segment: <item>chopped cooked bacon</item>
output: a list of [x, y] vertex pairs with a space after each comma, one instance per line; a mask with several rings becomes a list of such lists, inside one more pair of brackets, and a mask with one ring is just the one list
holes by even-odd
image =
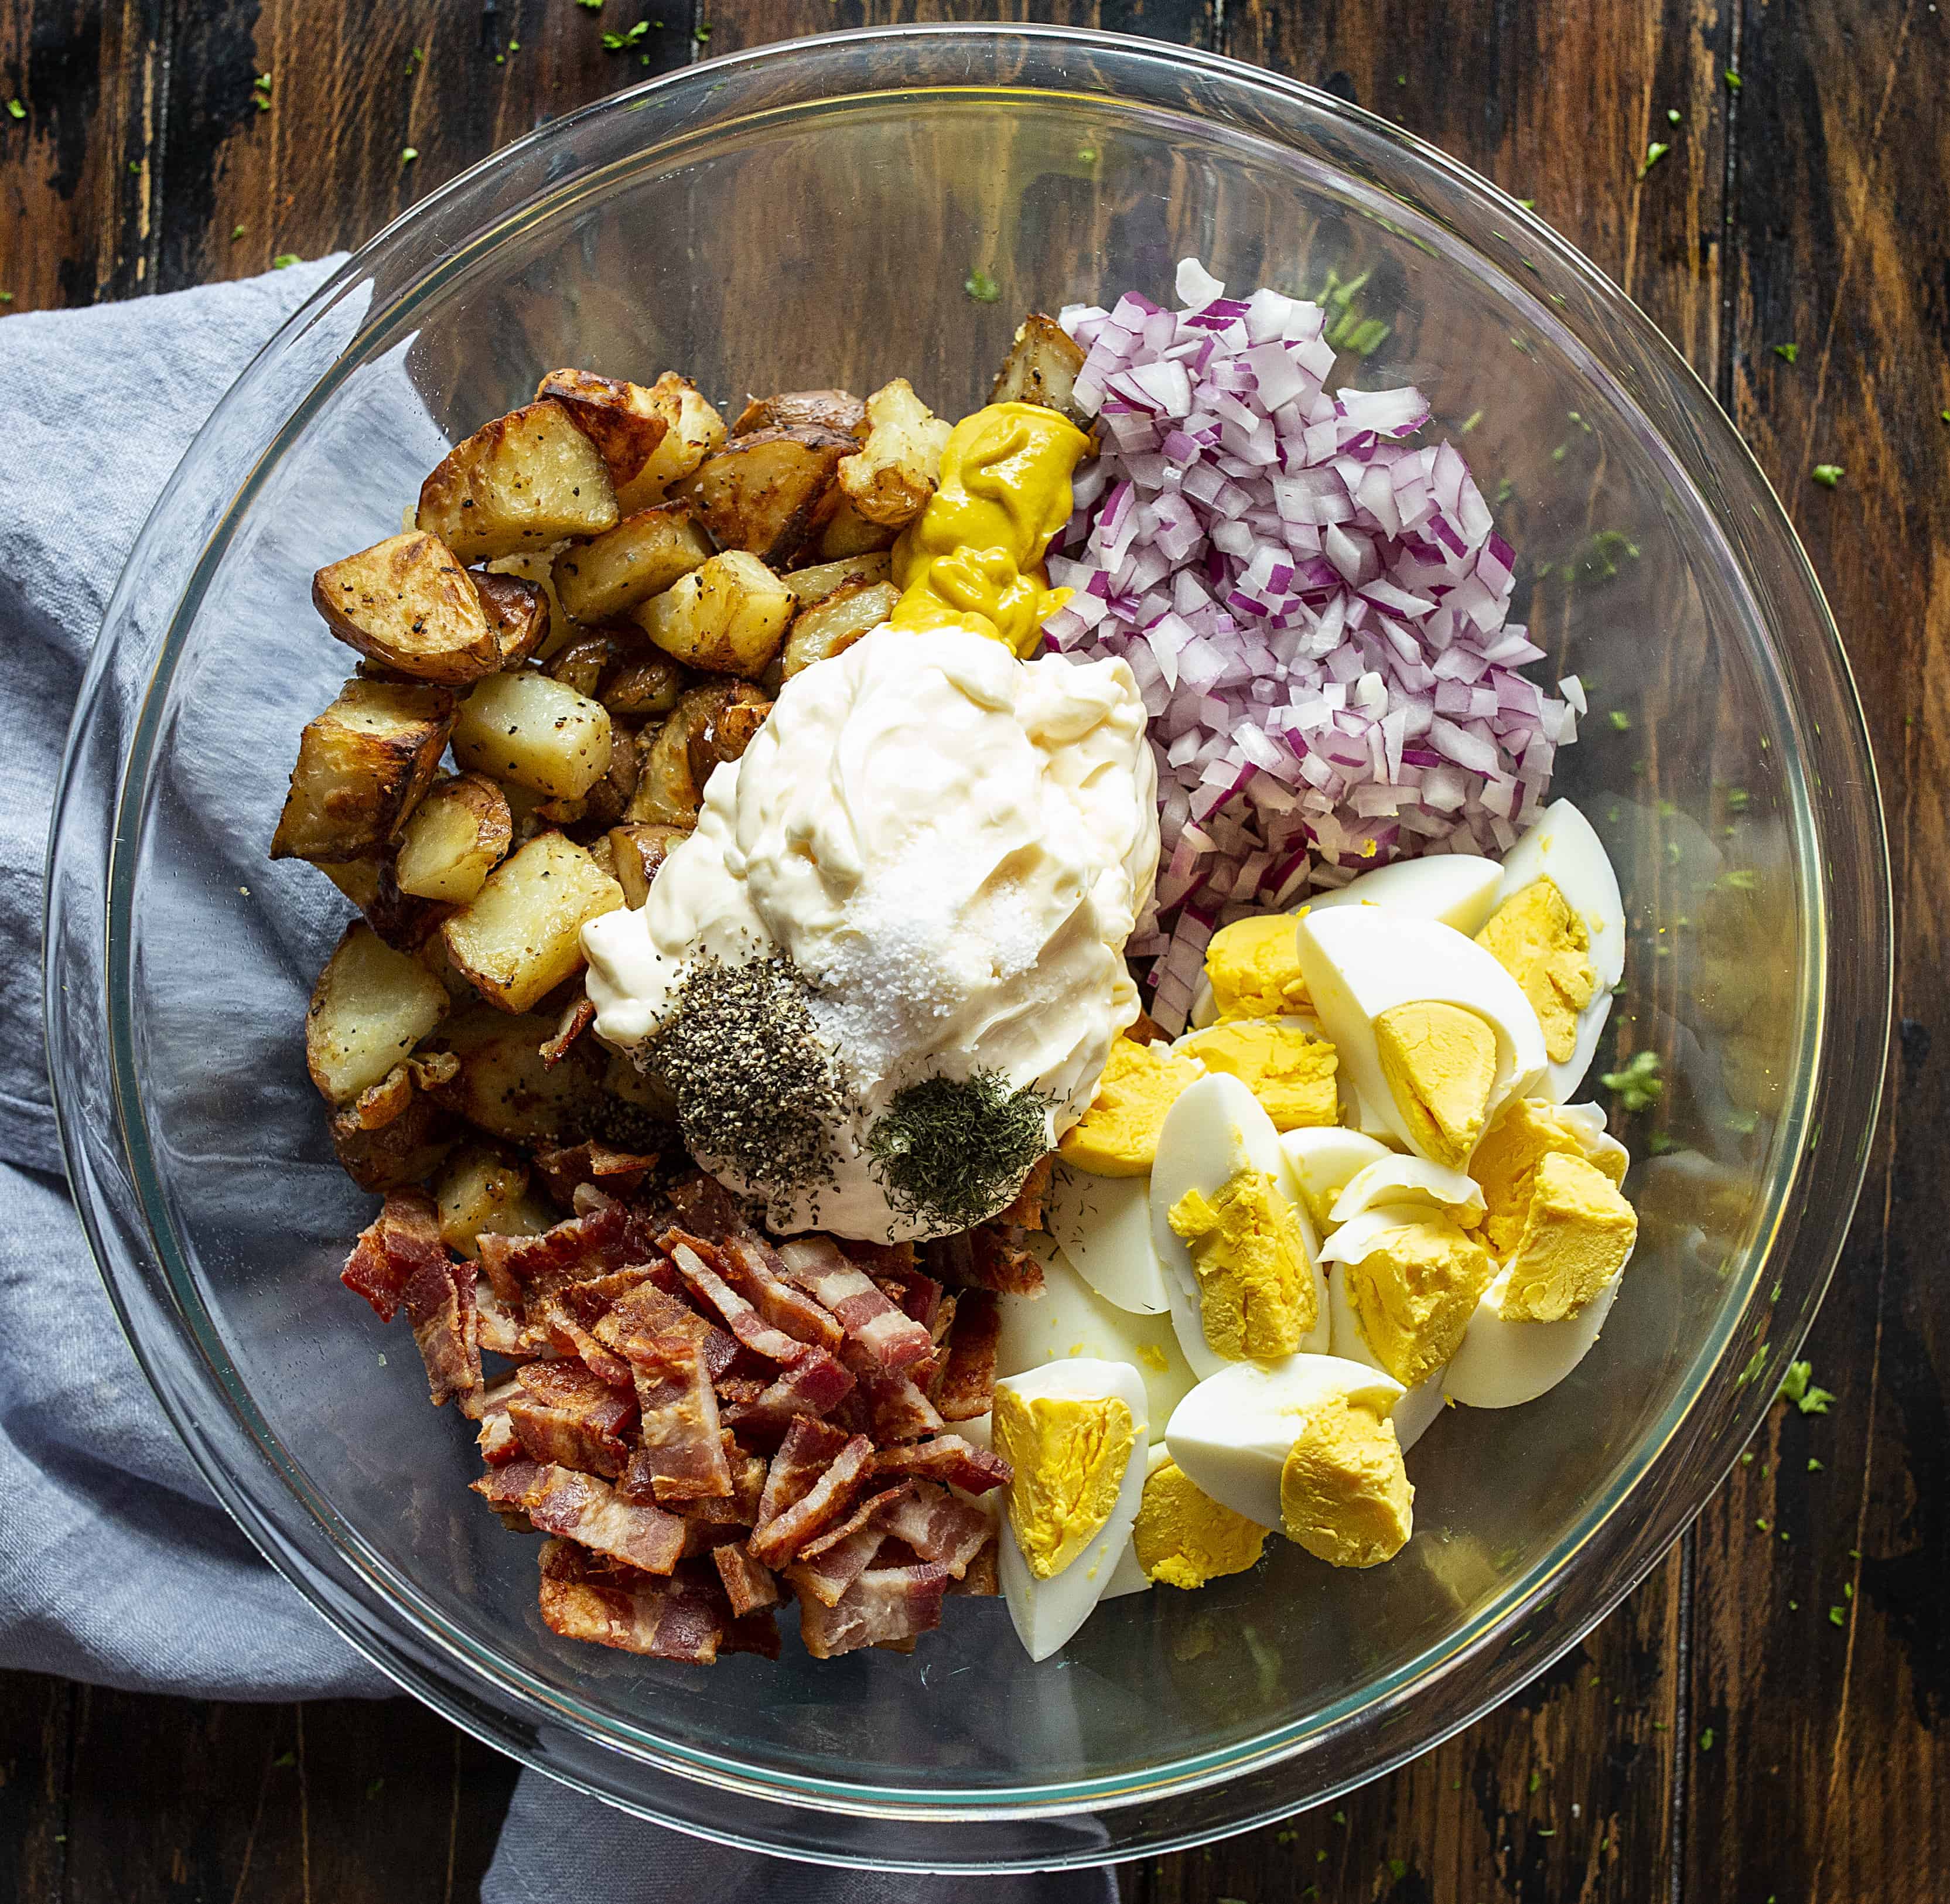
[[762, 1522], [777, 1517], [804, 1495], [850, 1440], [847, 1432], [808, 1416], [793, 1422], [769, 1465], [762, 1493], [758, 1519]]
[[772, 1661], [780, 1658], [782, 1646], [774, 1613], [768, 1610], [760, 1610], [728, 1622], [718, 1643], [718, 1650], [722, 1653], [743, 1653], [755, 1654]]
[[477, 1339], [482, 1350], [511, 1357], [522, 1357], [534, 1352], [521, 1322], [508, 1307], [494, 1285], [475, 1270], [474, 1273]]
[[690, 1327], [631, 1332], [624, 1345], [635, 1380], [640, 1416], [640, 1445], [630, 1460], [625, 1491], [640, 1500], [647, 1489], [661, 1503], [730, 1496], [733, 1485], [702, 1337], [705, 1324], [686, 1313]]
[[572, 1205], [577, 1189], [591, 1183], [625, 1199], [634, 1195], [644, 1176], [659, 1161], [657, 1155], [615, 1150], [598, 1139], [590, 1139], [572, 1146], [537, 1149], [533, 1158], [552, 1198], [559, 1205]]
[[544, 1623], [558, 1635], [603, 1644], [631, 1653], [696, 1663], [712, 1663], [725, 1631], [721, 1601], [688, 1575], [665, 1580], [643, 1572], [600, 1571], [571, 1541], [552, 1538], [541, 1549], [540, 1605]]
[[992, 1223], [935, 1241], [929, 1245], [929, 1266], [950, 1284], [1025, 1295], [1039, 1295], [1045, 1286], [1041, 1264], [1026, 1245], [1023, 1230], [1018, 1226]]
[[871, 1466], [874, 1447], [864, 1435], [850, 1438], [808, 1490], [775, 1515], [762, 1516], [749, 1544], [754, 1557], [777, 1567], [794, 1558], [805, 1545], [845, 1515]]
[[1054, 1155], [1052, 1151], [1039, 1160], [1030, 1170], [1012, 1203], [992, 1220], [1033, 1232], [1044, 1229], [1045, 1202], [1052, 1178]]
[[839, 1320], [848, 1335], [877, 1365], [891, 1373], [899, 1373], [927, 1355], [933, 1345], [928, 1329], [890, 1302], [868, 1275], [849, 1263], [830, 1237], [798, 1237], [781, 1245], [778, 1253], [789, 1277], [826, 1307]]
[[958, 1580], [992, 1536], [992, 1522], [986, 1510], [952, 1494], [946, 1488], [924, 1480], [911, 1479], [905, 1485], [908, 1491], [889, 1504], [883, 1517], [886, 1531], [913, 1549], [922, 1560], [943, 1566]]
[[969, 1563], [965, 1571], [958, 1580], [952, 1580], [947, 1591], [949, 1594], [977, 1597], [995, 1597], [1000, 1595], [996, 1540], [992, 1535]]
[[554, 1034], [538, 1048], [545, 1067], [551, 1069], [562, 1061], [598, 1014], [593, 1004], [585, 993], [580, 993], [566, 1006]]
[[850, 1239], [846, 1247], [849, 1259], [876, 1277], [890, 1276], [897, 1279], [915, 1270], [918, 1266], [915, 1245], [911, 1242], [884, 1243]]
[[910, 1267], [891, 1273], [876, 1273], [873, 1279], [884, 1294], [913, 1320], [930, 1331], [931, 1339], [939, 1340], [936, 1324], [943, 1298], [942, 1285], [916, 1267]]
[[824, 1606], [834, 1606], [854, 1581], [872, 1563], [884, 1544], [888, 1532], [887, 1513], [905, 1499], [915, 1484], [903, 1481], [864, 1500], [846, 1519], [802, 1549], [799, 1560], [787, 1569], [787, 1578], [797, 1595], [809, 1593]]
[[437, 1257], [429, 1257], [413, 1274], [402, 1291], [402, 1301], [428, 1374], [430, 1398], [435, 1406], [442, 1405], [450, 1397], [462, 1397], [463, 1412], [470, 1412], [467, 1398], [480, 1394], [483, 1383], [474, 1304], [475, 1278], [472, 1267], [453, 1261], [443, 1249]]
[[730, 1197], [714, 1179], [700, 1176], [674, 1189], [671, 1201], [686, 1228], [715, 1243], [718, 1253], [717, 1270], [727, 1283], [755, 1308], [764, 1320], [799, 1340], [834, 1351], [844, 1339], [845, 1330], [830, 1311], [792, 1284], [771, 1245], [743, 1221]]
[[644, 1282], [619, 1299], [594, 1326], [594, 1332], [602, 1344], [629, 1359], [631, 1341], [676, 1332], [696, 1338], [702, 1347], [708, 1375], [713, 1382], [727, 1372], [737, 1357], [738, 1346], [734, 1338], [718, 1329], [653, 1282]]
[[992, 1292], [972, 1289], [960, 1292], [955, 1299], [955, 1319], [948, 1338], [948, 1356], [938, 1384], [930, 1398], [942, 1418], [947, 1422], [973, 1419], [991, 1411], [995, 1385], [997, 1350], [1001, 1319], [999, 1304]]
[[849, 1395], [855, 1388], [855, 1378], [824, 1350], [807, 1347], [797, 1362], [781, 1371], [777, 1379], [727, 1416], [730, 1425], [754, 1441], [767, 1444], [783, 1435], [795, 1419], [826, 1415]]
[[776, 1606], [782, 1599], [777, 1578], [770, 1569], [750, 1555], [741, 1544], [718, 1546], [712, 1555], [734, 1616], [741, 1618], [752, 1613]]
[[525, 1364], [516, 1372], [519, 1391], [509, 1400], [508, 1412], [522, 1446], [531, 1458], [614, 1479], [622, 1473], [629, 1452], [623, 1438], [635, 1421], [638, 1410], [634, 1396], [612, 1389], [578, 1363], [538, 1361]]
[[898, 1568], [871, 1568], [861, 1574], [833, 1606], [826, 1607], [809, 1593], [801, 1596], [801, 1637], [815, 1659], [825, 1659], [862, 1647], [909, 1641], [937, 1626], [949, 1577], [945, 1567], [923, 1563]]
[[438, 1210], [432, 1198], [422, 1190], [410, 1187], [388, 1192], [378, 1217], [359, 1236], [340, 1277], [344, 1285], [365, 1299], [383, 1322], [392, 1320], [408, 1282], [431, 1264], [446, 1262], [448, 1255], [440, 1235]]
[[[667, 1232], [658, 1240], [695, 1296], [718, 1313], [737, 1339], [755, 1353], [781, 1365], [791, 1365], [809, 1352], [808, 1344], [766, 1322], [752, 1304], [730, 1286], [702, 1252], [715, 1259], [718, 1253], [701, 1239], [675, 1230]], [[824, 1350], [811, 1351], [825, 1356]]]
[[509, 1413], [509, 1402], [521, 1390], [518, 1377], [511, 1376], [503, 1381], [483, 1390], [470, 1413], [479, 1425], [476, 1442], [484, 1461], [492, 1467], [523, 1458], [525, 1454]]
[[759, 1519], [768, 1466], [763, 1457], [746, 1454], [732, 1435], [725, 1436], [727, 1459], [732, 1474], [733, 1490], [730, 1496], [686, 1500], [677, 1504], [678, 1510], [690, 1520], [749, 1530]]
[[538, 1306], [537, 1327], [554, 1348], [565, 1356], [575, 1357], [612, 1388], [629, 1388], [634, 1379], [628, 1361], [607, 1348], [587, 1329], [560, 1295], [542, 1298]]
[[873, 1439], [880, 1444], [901, 1442], [936, 1433], [944, 1426], [942, 1419], [914, 1380], [906, 1375], [870, 1373], [861, 1375], [859, 1383], [868, 1400]]
[[880, 1451], [874, 1460], [876, 1474], [916, 1476], [957, 1487], [968, 1493], [978, 1494], [1008, 1482], [1013, 1472], [1007, 1460], [988, 1451], [977, 1448], [960, 1435], [945, 1432], [923, 1441]]
[[656, 1254], [650, 1239], [628, 1205], [606, 1199], [602, 1207], [556, 1224], [539, 1236], [515, 1238], [485, 1233], [478, 1239], [481, 1266], [505, 1301], [525, 1311], [529, 1305], [570, 1284], [587, 1282], [649, 1261]]
[[653, 1574], [668, 1575], [684, 1553], [688, 1523], [653, 1506], [625, 1501], [606, 1482], [562, 1466], [523, 1461], [494, 1469], [472, 1485], [493, 1506], [519, 1507], [537, 1531], [574, 1539], [589, 1550]]
[[754, 1404], [770, 1385], [762, 1377], [729, 1374], [718, 1378], [715, 1385], [722, 1407], [727, 1410]]

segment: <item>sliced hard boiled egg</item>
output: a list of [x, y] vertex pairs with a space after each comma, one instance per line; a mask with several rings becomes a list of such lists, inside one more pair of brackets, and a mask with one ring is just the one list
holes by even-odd
[[1440, 1371], [1455, 1352], [1496, 1267], [1480, 1241], [1426, 1203], [1382, 1205], [1355, 1217], [1335, 1231], [1321, 1251], [1322, 1263], [1331, 1264], [1330, 1317], [1337, 1289], [1344, 1320], [1334, 1341], [1335, 1354], [1350, 1354], [1357, 1338], [1372, 1362], [1406, 1387], [1416, 1386]]
[[1186, 1361], [1202, 1377], [1243, 1358], [1275, 1359], [1302, 1349], [1324, 1348], [1328, 1338], [1324, 1281], [1316, 1265], [1317, 1238], [1287, 1171], [1277, 1133], [1248, 1086], [1231, 1076], [1214, 1073], [1190, 1086], [1175, 1102], [1161, 1130], [1150, 1186], [1152, 1242], [1164, 1270], [1173, 1321]]
[[[1154, 1583], [1136, 1557], [1135, 1538], [1121, 1552], [1101, 1599], [1107, 1600], [1149, 1590]], [[1145, 1486], [1148, 1488], [1151, 1477], [1170, 1463], [1170, 1455], [1160, 1435], [1151, 1440], [1148, 1451]], [[1154, 1415], [1154, 1420], [1165, 1420], [1168, 1416]], [[1141, 1494], [1139, 1512], [1142, 1513], [1142, 1498]]]
[[[1328, 1273], [1332, 1355], [1368, 1366], [1385, 1375], [1388, 1373], [1369, 1344], [1348, 1299], [1347, 1277], [1338, 1266]], [[1445, 1400], [1441, 1370], [1408, 1388], [1389, 1416], [1405, 1455], [1441, 1413]]]
[[1500, 1408], [1522, 1405], [1544, 1394], [1570, 1373], [1596, 1342], [1623, 1279], [1617, 1276], [1575, 1317], [1552, 1323], [1519, 1321], [1505, 1317], [1502, 1306], [1509, 1279], [1506, 1272], [1493, 1281], [1478, 1304], [1460, 1348], [1440, 1378], [1442, 1392], [1462, 1405], [1479, 1408]]
[[1079, 1358], [998, 1381], [992, 1417], [995, 1447], [1014, 1467], [998, 1544], [998, 1578], [1016, 1631], [1033, 1660], [1041, 1660], [1058, 1650], [1082, 1626], [1108, 1587], [1119, 1557], [1128, 1546], [1148, 1470], [1149, 1435], [1147, 1400], [1135, 1369], [1120, 1363]]
[[1397, 1154], [1378, 1139], [1355, 1129], [1335, 1128], [1302, 1128], [1285, 1133], [1280, 1139], [1281, 1149], [1308, 1211], [1319, 1231], [1332, 1227], [1333, 1207], [1342, 1189], [1365, 1168]]
[[1336, 1055], [1316, 1019], [1302, 1013], [1283, 1016], [1228, 1020], [1185, 1033], [1170, 1047], [1174, 1058], [1198, 1060], [1206, 1072], [1229, 1074], [1246, 1084], [1267, 1113], [1277, 1131], [1335, 1126], [1339, 1117]]
[[1145, 1315], [1163, 1315], [1170, 1308], [1164, 1274], [1151, 1239], [1148, 1175], [1112, 1178], [1072, 1170], [1060, 1161], [1054, 1167], [1044, 1213], [1046, 1225], [1076, 1273], [1105, 1301], [1121, 1309]]
[[1603, 1112], [1595, 1105], [1560, 1106], [1542, 1098], [1528, 1098], [1511, 1102], [1500, 1113], [1472, 1159], [1472, 1171], [1485, 1198], [1484, 1238], [1494, 1256], [1506, 1261], [1519, 1246], [1532, 1203], [1536, 1172], [1543, 1156], [1557, 1152], [1584, 1158], [1615, 1186], [1621, 1184], [1630, 1160], [1624, 1146], [1606, 1133]]
[[1481, 1223], [1486, 1209], [1482, 1192], [1471, 1176], [1418, 1157], [1388, 1154], [1366, 1164], [1340, 1189], [1329, 1213], [1332, 1223], [1340, 1225], [1378, 1205], [1424, 1203], [1466, 1227]]
[[1440, 921], [1390, 916], [1369, 907], [1307, 914], [1300, 921], [1297, 942], [1315, 1007], [1345, 1072], [1369, 1110], [1378, 1112], [1398, 1139], [1418, 1155], [1451, 1169], [1465, 1170], [1481, 1135], [1505, 1101], [1528, 1094], [1543, 1077], [1547, 1061], [1537, 1016], [1515, 980], [1482, 946]]
[[[1573, 1095], [1588, 1070], [1623, 973], [1625, 945], [1624, 908], [1616, 874], [1595, 830], [1577, 807], [1562, 799], [1552, 802], [1504, 860], [1493, 915], [1481, 928], [1485, 943], [1515, 973], [1534, 1003], [1540, 999], [1550, 1057], [1543, 1093], [1560, 1103]], [[1580, 967], [1591, 981], [1587, 991]]]

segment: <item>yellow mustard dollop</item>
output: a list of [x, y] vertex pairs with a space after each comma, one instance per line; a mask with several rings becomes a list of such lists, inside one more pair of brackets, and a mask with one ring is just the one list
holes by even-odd
[[1185, 1590], [1196, 1589], [1214, 1578], [1248, 1571], [1260, 1560], [1268, 1530], [1206, 1494], [1169, 1459], [1149, 1474], [1132, 1533], [1135, 1557], [1149, 1579]]
[[1609, 1177], [1584, 1158], [1553, 1151], [1542, 1157], [1532, 1179], [1530, 1204], [1518, 1246], [1510, 1263], [1502, 1312], [1507, 1320], [1551, 1322], [1575, 1317], [1623, 1270], [1637, 1241], [1637, 1215]]
[[1337, 1396], [1310, 1412], [1282, 1467], [1280, 1494], [1283, 1531], [1287, 1538], [1331, 1565], [1359, 1569], [1392, 1559], [1411, 1535], [1413, 1494], [1394, 1426], [1366, 1404]]
[[1180, 1093], [1202, 1074], [1199, 1065], [1185, 1058], [1165, 1055], [1126, 1036], [1114, 1039], [1095, 1098], [1081, 1120], [1061, 1138], [1058, 1155], [1067, 1164], [1089, 1173], [1116, 1177], [1145, 1175], [1155, 1161], [1158, 1133], [1165, 1117]]
[[1073, 513], [1072, 472], [1089, 447], [1085, 435], [1058, 412], [1027, 404], [1006, 403], [987, 406], [956, 425], [943, 451], [939, 488], [922, 513], [901, 535], [893, 552], [892, 576], [904, 593], [889, 618], [891, 626], [914, 632], [959, 627], [1002, 642], [1025, 658], [1034, 652], [1042, 622], [1067, 600], [1070, 591], [1051, 587], [1042, 564], [1049, 543]]
[[1135, 1426], [1129, 1408], [1120, 1398], [1037, 1397], [1026, 1401], [1008, 1388], [998, 1387], [993, 1400], [992, 1432], [995, 1448], [1014, 1469], [1007, 1498], [1011, 1529], [1032, 1574], [1038, 1579], [1050, 1579], [1074, 1561], [1105, 1524], [1114, 1509], [1135, 1444]]
[[1294, 1353], [1318, 1320], [1318, 1297], [1303, 1235], [1292, 1208], [1269, 1176], [1249, 1169], [1235, 1173], [1210, 1201], [1195, 1189], [1186, 1192], [1167, 1213], [1171, 1229], [1185, 1244], [1198, 1277], [1203, 1332], [1214, 1353], [1229, 1360], [1272, 1360]]
[[1477, 934], [1477, 940], [1515, 978], [1538, 1017], [1550, 1059], [1559, 1064], [1570, 1061], [1575, 1050], [1579, 1016], [1595, 995], [1598, 979], [1589, 957], [1590, 933], [1584, 918], [1572, 909], [1553, 880], [1543, 877], [1520, 890], [1506, 902]]

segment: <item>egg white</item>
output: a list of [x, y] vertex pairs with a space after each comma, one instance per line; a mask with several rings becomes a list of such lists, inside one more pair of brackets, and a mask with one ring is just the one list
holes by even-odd
[[[1105, 1601], [1150, 1590], [1154, 1584], [1138, 1560], [1133, 1539], [1126, 1543], [1101, 1598]], [[1161, 1437], [1152, 1439], [1146, 1466], [1146, 1479], [1171, 1459]], [[1154, 1416], [1154, 1419], [1167, 1419]]]
[[[1368, 1344], [1349, 1298], [1345, 1268], [1338, 1264], [1329, 1273], [1329, 1304], [1332, 1331], [1332, 1353], [1337, 1357], [1361, 1364], [1386, 1377], [1388, 1373]], [[1390, 1416], [1404, 1455], [1439, 1416], [1444, 1403], [1441, 1372], [1438, 1370], [1403, 1393]]]
[[1543, 1395], [1572, 1373], [1596, 1342], [1623, 1279], [1621, 1271], [1577, 1316], [1550, 1323], [1506, 1320], [1500, 1307], [1508, 1282], [1507, 1269], [1490, 1284], [1472, 1317], [1460, 1348], [1440, 1378], [1444, 1395], [1464, 1406], [1487, 1409], [1519, 1406]]
[[1480, 1222], [1486, 1209], [1481, 1189], [1469, 1176], [1421, 1158], [1391, 1154], [1368, 1164], [1341, 1188], [1330, 1212], [1331, 1221], [1338, 1226], [1382, 1204], [1420, 1204], [1466, 1224]]
[[1121, 1309], [1145, 1315], [1163, 1315], [1170, 1309], [1165, 1276], [1151, 1242], [1148, 1175], [1110, 1178], [1071, 1168], [1059, 1161], [1055, 1165], [1045, 1205], [1045, 1223], [1076, 1272], [1104, 1301]]
[[1280, 1135], [1281, 1148], [1310, 1214], [1321, 1229], [1330, 1226], [1334, 1203], [1345, 1186], [1367, 1167], [1396, 1154], [1386, 1144], [1359, 1130], [1338, 1127], [1302, 1127]]

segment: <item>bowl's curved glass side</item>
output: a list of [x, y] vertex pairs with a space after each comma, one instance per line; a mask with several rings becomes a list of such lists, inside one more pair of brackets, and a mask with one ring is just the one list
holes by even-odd
[[[609, 103], [537, 136], [383, 236], [254, 366], [194, 450], [124, 578], [76, 731], [51, 883], [49, 1027], [76, 1189], [144, 1365], [232, 1512], [355, 1643], [459, 1722], [553, 1772], [675, 1824], [802, 1855], [933, 1866], [1088, 1862], [1221, 1832], [1357, 1783], [1466, 1722], [1575, 1640], [1649, 1566], [1739, 1450], [1818, 1300], [1862, 1167], [1888, 1009], [1886, 876], [1861, 720], [1807, 567], [1749, 458], [1656, 333], [1559, 242], [1537, 230], [1534, 271], [1506, 282], [1488, 233], [1523, 217], [1392, 130], [1284, 83], [1100, 38], [945, 30], [749, 55]], [[1420, 378], [1484, 469], [1512, 470], [1531, 619], [1569, 665], [1596, 665], [1624, 729], [1593, 721], [1562, 781], [1606, 829], [1635, 896], [1662, 920], [1697, 912], [1693, 940], [1662, 958], [1649, 924], [1620, 1014], [1621, 1046], [1659, 1049], [1674, 1086], [1674, 1152], [1638, 1166], [1649, 1241], [1598, 1357], [1542, 1412], [1444, 1424], [1416, 1466], [1423, 1529], [1405, 1564], [1355, 1590], [1288, 1554], [1269, 1575], [1107, 1609], [1061, 1672], [1014, 1671], [998, 1606], [974, 1606], [916, 1657], [690, 1674], [557, 1646], [533, 1616], [531, 1554], [471, 1507], [465, 1441], [422, 1403], [404, 1340], [361, 1320], [332, 1273], [366, 1206], [332, 1168], [292, 1030], [335, 924], [305, 868], [260, 863], [296, 723], [344, 672], [324, 638], [286, 642], [264, 692], [263, 631], [310, 627], [304, 584], [315, 563], [384, 533], [446, 436], [521, 397], [556, 360], [701, 368], [715, 391], [944, 365], [940, 407], [975, 402], [1022, 298], [1089, 294], [1079, 257], [1160, 291], [1179, 248], [1304, 290], [1366, 278], [1353, 320], [1388, 327], [1363, 376]], [[1035, 89], [930, 101], [924, 123], [872, 89], [1014, 81]], [[908, 307], [882, 308], [874, 279], [908, 257]], [[700, 275], [686, 230], [754, 266]], [[783, 251], [770, 209], [783, 191], [811, 210]], [[110, 837], [117, 837], [111, 972], [101, 968]], [[1007, 287], [994, 307], [958, 294], [977, 263]], [[1802, 760], [1845, 764], [1855, 785], [1802, 784]], [[1572, 496], [1544, 459], [1572, 428]], [[370, 282], [370, 316], [347, 331], [348, 291]], [[1722, 843], [1732, 791], [1743, 794], [1738, 847]], [[933, 169], [945, 182], [932, 209], [911, 188]], [[1770, 643], [1789, 644], [1792, 678], [1774, 678]], [[836, 232], [877, 233], [836, 263]], [[303, 404], [279, 380], [310, 364]]]

